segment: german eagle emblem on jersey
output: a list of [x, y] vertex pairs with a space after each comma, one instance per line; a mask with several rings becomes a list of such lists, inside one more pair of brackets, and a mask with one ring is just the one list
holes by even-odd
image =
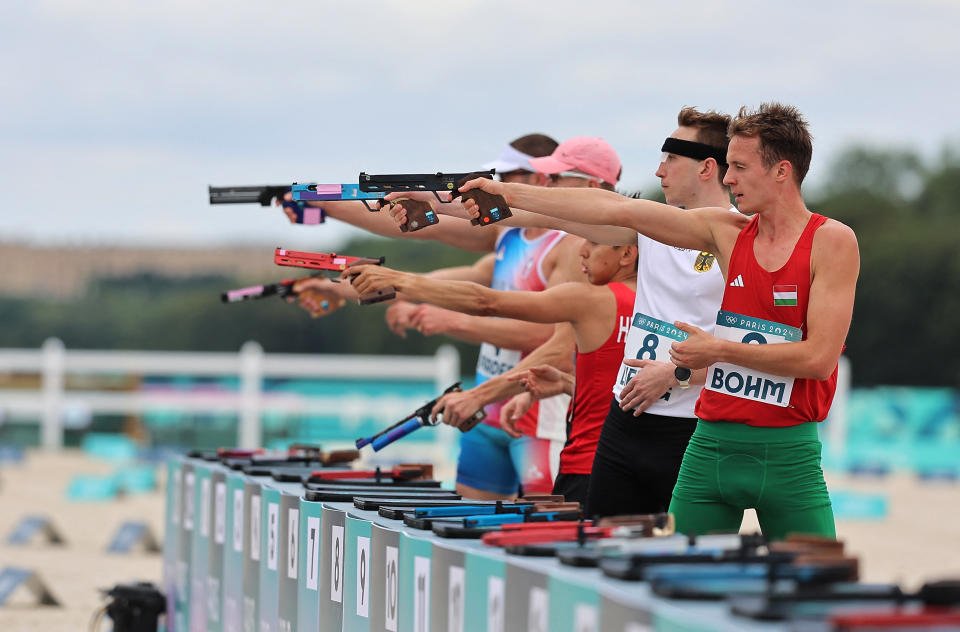
[[706, 252], [700, 252], [697, 256], [694, 265], [694, 269], [699, 273], [709, 271], [712, 267], [715, 261], [715, 257], [713, 254]]

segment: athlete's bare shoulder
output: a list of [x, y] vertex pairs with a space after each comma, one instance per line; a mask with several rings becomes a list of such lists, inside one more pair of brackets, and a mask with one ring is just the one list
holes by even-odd
[[858, 250], [858, 242], [853, 229], [839, 221], [828, 217], [825, 223], [814, 233], [814, 247], [830, 249], [835, 248], [847, 249], [852, 248]]
[[830, 276], [849, 277], [855, 281], [859, 271], [860, 263], [859, 247], [855, 233], [850, 227], [836, 220], [828, 218], [826, 222], [816, 230], [813, 236], [811, 251], [811, 267], [814, 277], [824, 273]]

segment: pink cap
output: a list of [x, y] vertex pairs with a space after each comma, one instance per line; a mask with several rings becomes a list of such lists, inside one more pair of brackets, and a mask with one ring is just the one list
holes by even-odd
[[621, 163], [614, 149], [602, 138], [592, 137], [575, 137], [560, 144], [550, 156], [530, 159], [531, 166], [539, 172], [546, 174], [554, 174], [566, 171], [576, 170], [602, 180], [610, 184], [617, 184], [621, 168]]

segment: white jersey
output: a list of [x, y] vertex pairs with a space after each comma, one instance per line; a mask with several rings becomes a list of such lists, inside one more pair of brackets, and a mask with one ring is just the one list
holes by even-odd
[[[638, 238], [638, 267], [637, 290], [633, 316], [624, 349], [624, 358], [647, 359], [670, 362], [669, 348], [672, 343], [686, 338], [687, 334], [673, 326], [674, 321], [682, 321], [711, 332], [723, 297], [724, 281], [714, 255], [662, 244], [641, 234]], [[686, 389], [672, 388], [659, 400], [646, 409], [647, 413], [658, 415], [695, 418], [694, 407], [702, 387], [692, 386]], [[621, 390], [640, 369], [622, 363], [613, 390], [613, 396], [619, 403]]]

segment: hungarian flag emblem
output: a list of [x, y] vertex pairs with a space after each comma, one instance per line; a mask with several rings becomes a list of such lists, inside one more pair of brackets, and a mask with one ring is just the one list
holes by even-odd
[[797, 306], [798, 302], [798, 296], [797, 285], [773, 285], [773, 298], [774, 306]]

